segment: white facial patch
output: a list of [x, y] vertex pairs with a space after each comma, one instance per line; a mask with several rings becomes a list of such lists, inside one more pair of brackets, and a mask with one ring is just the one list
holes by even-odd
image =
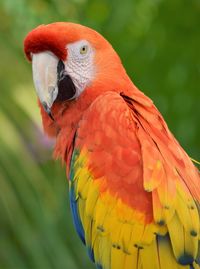
[[67, 73], [71, 78], [76, 88], [76, 96], [74, 97], [78, 97], [85, 88], [90, 84], [94, 77], [95, 73], [93, 59], [94, 61], [94, 50], [91, 46], [88, 41], [84, 40], [82, 40], [67, 45], [67, 59], [65, 62], [65, 69]]

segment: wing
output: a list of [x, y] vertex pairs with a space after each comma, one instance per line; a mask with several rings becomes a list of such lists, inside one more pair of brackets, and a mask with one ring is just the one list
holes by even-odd
[[199, 208], [200, 196], [199, 173], [192, 163], [187, 155], [169, 131], [160, 114], [149, 99], [145, 95], [139, 93], [132, 98], [112, 92], [107, 92], [96, 99], [84, 115], [80, 122], [76, 133], [72, 157], [69, 166], [70, 190], [70, 199], [74, 222], [77, 231], [82, 240], [86, 245], [91, 259], [96, 263], [97, 268], [110, 269], [185, 269], [200, 268], [199, 239]]

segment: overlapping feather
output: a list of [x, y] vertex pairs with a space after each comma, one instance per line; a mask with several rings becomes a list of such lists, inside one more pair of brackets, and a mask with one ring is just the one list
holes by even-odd
[[[97, 266], [106, 269], [184, 269], [199, 268], [199, 234], [200, 230], [198, 205], [200, 201], [200, 189], [198, 184], [199, 174], [185, 153], [171, 134], [159, 113], [151, 103], [142, 101], [142, 96], [133, 99], [123, 96], [124, 100], [115, 93], [107, 93], [91, 107], [79, 127], [75, 143], [75, 148], [70, 168], [71, 174], [71, 187], [74, 191], [76, 206], [76, 211], [84, 230], [85, 242], [89, 251], [89, 255], [95, 262]], [[109, 110], [115, 109], [121, 112], [118, 118], [117, 112], [112, 114], [114, 118], [109, 121], [107, 108], [112, 100], [112, 105]], [[97, 118], [101, 113], [101, 121], [97, 122], [89, 119]], [[143, 192], [138, 182], [142, 174]], [[127, 154], [127, 144], [131, 153]], [[96, 137], [96, 142], [91, 137]], [[134, 192], [134, 186], [138, 192]], [[120, 119], [120, 124], [116, 119]], [[117, 148], [113, 145], [117, 143]], [[127, 158], [130, 155], [132, 159]]]

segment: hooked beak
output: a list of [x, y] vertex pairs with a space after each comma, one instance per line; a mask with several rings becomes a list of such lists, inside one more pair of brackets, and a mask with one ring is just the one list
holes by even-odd
[[51, 108], [58, 95], [57, 74], [57, 67], [59, 59], [56, 56], [49, 52], [43, 52], [41, 53], [33, 54], [32, 59], [32, 63], [33, 79], [36, 91], [40, 101], [43, 106], [44, 110], [48, 113], [52, 120], [54, 120], [52, 115], [51, 112]]
[[76, 96], [76, 88], [71, 77], [67, 73], [65, 69], [65, 64], [60, 60], [53, 54], [50, 52], [46, 51], [32, 55], [32, 62], [33, 78], [36, 91], [40, 101], [44, 109], [48, 114], [53, 121], [54, 119], [51, 110], [54, 101], [60, 102], [65, 101], [73, 100]]

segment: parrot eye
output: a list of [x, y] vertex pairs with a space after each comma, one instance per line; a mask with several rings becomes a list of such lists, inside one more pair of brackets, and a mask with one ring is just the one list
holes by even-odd
[[87, 54], [88, 50], [88, 46], [86, 45], [82, 45], [84, 46], [81, 46], [80, 50], [80, 54], [83, 55]]

